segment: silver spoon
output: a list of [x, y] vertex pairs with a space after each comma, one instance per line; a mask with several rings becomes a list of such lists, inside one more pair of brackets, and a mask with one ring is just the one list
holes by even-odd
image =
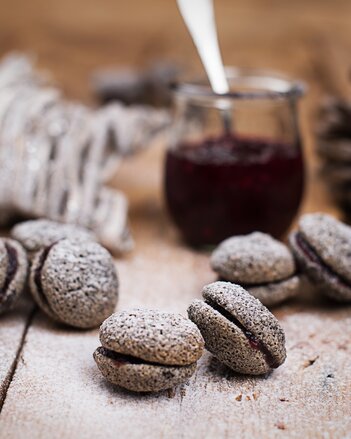
[[[185, 23], [197, 49], [201, 60], [207, 74], [212, 90], [217, 94], [224, 94], [230, 91], [229, 85], [226, 77], [219, 47], [212, 0], [177, 0], [178, 6]], [[221, 104], [222, 108], [222, 114], [224, 126], [227, 132], [231, 132], [231, 115], [228, 103], [223, 101]]]

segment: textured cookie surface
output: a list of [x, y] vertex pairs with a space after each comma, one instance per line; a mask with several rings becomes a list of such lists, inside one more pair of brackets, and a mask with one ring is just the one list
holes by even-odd
[[74, 225], [60, 223], [44, 219], [40, 219], [38, 220], [32, 220], [20, 223], [14, 226], [11, 231], [11, 236], [20, 242], [28, 252], [35, 252], [44, 247], [46, 247], [61, 239], [65, 238], [87, 240], [95, 240], [95, 235], [87, 229]]
[[0, 238], [0, 314], [12, 308], [12, 307], [18, 299], [24, 289], [27, 278], [28, 266], [27, 255], [20, 243], [14, 240], [5, 238]]
[[286, 300], [296, 296], [299, 292], [300, 286], [300, 280], [299, 276], [293, 276], [285, 280], [279, 281], [272, 283], [265, 284], [260, 286], [255, 286], [247, 287], [247, 291], [256, 298], [259, 299], [262, 304], [266, 306], [273, 306], [281, 303]]
[[107, 348], [119, 353], [136, 357], [149, 362], [154, 362], [166, 365], [188, 365], [197, 361], [202, 354], [204, 344], [203, 339], [196, 325], [188, 319], [179, 314], [175, 314], [153, 310], [139, 308], [131, 310], [115, 313], [102, 324], [100, 330], [100, 340], [102, 345]]
[[299, 231], [303, 237], [323, 261], [337, 273], [346, 279], [351, 282], [351, 228], [345, 224], [326, 214], [317, 213], [315, 214], [307, 214], [302, 216], [299, 222]]
[[211, 257], [211, 266], [222, 278], [236, 283], [248, 285], [276, 281], [289, 277], [295, 272], [295, 265], [294, 260], [288, 248], [283, 244], [268, 235], [259, 232], [255, 232], [249, 235], [232, 237], [222, 242], [213, 253]]
[[340, 275], [327, 264], [322, 259], [315, 250], [304, 238], [300, 232], [292, 232], [289, 238], [290, 245], [300, 266], [301, 271], [303, 271], [316, 287], [326, 296], [341, 302], [351, 302], [351, 284], [347, 279]]
[[135, 392], [155, 392], [171, 388], [188, 380], [194, 374], [196, 367], [196, 362], [189, 365], [181, 366], [170, 366], [142, 363], [134, 363], [123, 361], [119, 361], [109, 358], [102, 354], [102, 349], [100, 346], [94, 353], [94, 358], [101, 372], [106, 379], [112, 383]]
[[7, 276], [8, 258], [8, 253], [6, 248], [4, 239], [0, 239], [0, 287], [2, 291]]
[[197, 324], [205, 340], [205, 347], [222, 362], [237, 372], [248, 374], [264, 374], [277, 367], [284, 362], [286, 356], [285, 345], [285, 335], [276, 318], [263, 305], [240, 286], [227, 282], [215, 282], [204, 287], [203, 294], [205, 301], [195, 300], [188, 309], [189, 318]]
[[32, 264], [30, 278], [31, 290], [35, 299], [42, 310], [58, 321], [77, 327], [85, 328], [97, 326], [114, 311], [118, 296], [118, 279], [113, 259], [107, 250], [97, 243], [89, 241], [77, 241], [64, 239], [36, 253]]

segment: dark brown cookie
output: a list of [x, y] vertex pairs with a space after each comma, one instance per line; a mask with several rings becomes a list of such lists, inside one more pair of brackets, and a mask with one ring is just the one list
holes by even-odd
[[336, 300], [343, 302], [351, 302], [351, 228], [327, 214], [319, 213], [307, 214], [301, 217], [299, 223], [297, 231], [292, 233], [289, 238], [291, 247], [302, 269], [314, 284], [316, 284], [324, 294]]
[[202, 354], [204, 342], [198, 328], [188, 319], [178, 314], [173, 314], [159, 311], [138, 308], [113, 314], [100, 327], [100, 339], [102, 346], [95, 351], [94, 358], [100, 370], [108, 381], [133, 391], [142, 392], [158, 391], [170, 388], [187, 380], [194, 372], [196, 368], [196, 363]]
[[188, 310], [189, 317], [199, 328], [205, 341], [205, 346], [212, 354], [229, 367], [238, 373], [257, 375], [264, 374], [281, 365], [284, 361], [286, 356], [285, 345], [285, 335], [276, 318], [256, 299], [241, 287], [229, 282], [215, 282], [204, 287], [203, 292], [204, 301], [198, 300], [193, 301]]
[[96, 242], [88, 241], [78, 241], [63, 239], [39, 251], [34, 258], [30, 272], [30, 286], [33, 297], [41, 309], [53, 319], [71, 326], [82, 328], [96, 327], [114, 311], [118, 297], [118, 280], [114, 262], [109, 252]]
[[242, 286], [251, 294], [260, 299], [264, 305], [270, 306], [275, 305], [297, 294], [299, 287], [299, 280], [296, 274], [295, 261], [288, 247], [266, 234], [259, 232], [255, 232], [248, 235], [239, 236], [235, 236], [225, 240], [216, 248], [211, 257], [211, 266], [218, 274], [221, 279], [233, 282]]
[[27, 278], [28, 264], [26, 253], [22, 246], [15, 240], [4, 238], [0, 238], [0, 314], [12, 308], [24, 289]]

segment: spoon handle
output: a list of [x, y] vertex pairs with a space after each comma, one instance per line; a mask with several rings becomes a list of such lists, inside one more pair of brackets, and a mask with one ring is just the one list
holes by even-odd
[[177, 0], [179, 9], [191, 35], [207, 74], [212, 88], [215, 93], [222, 94], [229, 92], [229, 88], [223, 65], [218, 43], [217, 33], [215, 24], [213, 2], [212, 0]]

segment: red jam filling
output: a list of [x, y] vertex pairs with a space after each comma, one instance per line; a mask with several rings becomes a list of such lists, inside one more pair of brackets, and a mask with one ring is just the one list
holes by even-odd
[[266, 345], [259, 339], [250, 331], [234, 316], [224, 308], [211, 300], [206, 300], [205, 303], [206, 303], [221, 314], [221, 315], [227, 319], [242, 331], [249, 343], [252, 348], [259, 351], [264, 355], [267, 365], [271, 368], [277, 368], [280, 364], [274, 357]]
[[188, 143], [180, 146], [175, 150], [169, 150], [166, 157], [165, 172], [165, 193], [169, 213], [187, 242], [195, 246], [216, 244], [230, 236], [249, 233], [256, 230], [271, 234], [275, 237], [280, 237], [285, 233], [296, 213], [302, 197], [304, 182], [303, 160], [299, 144], [291, 144], [263, 139], [226, 135], [210, 138], [198, 143]]

